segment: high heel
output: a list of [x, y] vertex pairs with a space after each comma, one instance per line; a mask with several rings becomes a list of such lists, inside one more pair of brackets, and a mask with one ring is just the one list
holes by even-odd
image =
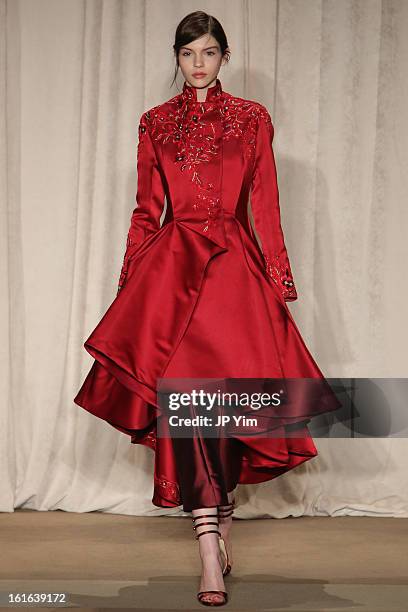
[[[219, 540], [219, 545], [222, 553], [224, 557], [225, 561], [223, 572], [223, 576], [230, 574], [233, 565], [229, 562], [229, 558], [225, 542], [221, 534]], [[235, 506], [235, 497], [231, 503], [221, 506], [217, 506], [218, 510], [218, 515], [219, 519], [226, 519], [232, 517]]]
[[[225, 605], [228, 601], [228, 593], [224, 591], [220, 590], [208, 590], [206, 591], [201, 591], [197, 593], [197, 598], [200, 603], [204, 605], [211, 606], [220, 606]], [[206, 525], [215, 525], [218, 527], [218, 514], [211, 514], [207, 515], [201, 515], [193, 517], [192, 521], [194, 522], [199, 519], [212, 517], [217, 519], [217, 522], [205, 522], [193, 525], [193, 529], [196, 531], [198, 527]], [[205, 534], [212, 533], [218, 533], [220, 539], [221, 535], [218, 529], [211, 529], [209, 530], [201, 531], [200, 533], [196, 534], [195, 539], [198, 540], [198, 538]], [[211, 594], [215, 594], [219, 596], [223, 596], [223, 600], [218, 600], [214, 598], [211, 598]], [[208, 595], [210, 597], [208, 600]], [[223, 568], [226, 569], [226, 566]], [[224, 575], [224, 569], [223, 572]]]

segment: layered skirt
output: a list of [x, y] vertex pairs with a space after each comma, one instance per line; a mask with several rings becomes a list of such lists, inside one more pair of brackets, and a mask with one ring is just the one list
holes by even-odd
[[[131, 442], [149, 446], [155, 453], [153, 504], [160, 507], [182, 506], [185, 511], [228, 504], [227, 493], [240, 484], [253, 484], [273, 479], [319, 454], [306, 425], [313, 416], [338, 409], [341, 404], [330, 391], [321, 372], [308, 349], [278, 288], [266, 274], [258, 249], [233, 214], [225, 214], [225, 229], [229, 249], [201, 259], [202, 267], [189, 277], [188, 258], [195, 258], [189, 233], [182, 235], [186, 261], [173, 246], [180, 243], [180, 226], [173, 222], [160, 230], [135, 262], [135, 268], [127, 283], [84, 345], [95, 360], [74, 402], [131, 437]], [[239, 430], [227, 437], [222, 434], [208, 437], [199, 432], [194, 436], [181, 438], [157, 434], [158, 419], [166, 418], [157, 396], [157, 379], [317, 379], [326, 393], [299, 393], [290, 407], [281, 406], [269, 421], [270, 435], [250, 435]], [[163, 338], [163, 328], [167, 329], [174, 320], [174, 335]], [[148, 280], [148, 270], [156, 271]], [[176, 275], [172, 286], [171, 271]]]

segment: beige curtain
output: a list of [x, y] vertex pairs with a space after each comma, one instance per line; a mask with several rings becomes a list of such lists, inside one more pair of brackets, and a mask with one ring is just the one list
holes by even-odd
[[[174, 68], [172, 49], [175, 28], [183, 15], [200, 8], [216, 16], [226, 29], [233, 57], [219, 75], [225, 91], [262, 102], [272, 114], [284, 230], [300, 300], [289, 305], [305, 340], [327, 377], [406, 377], [408, 224], [407, 183], [408, 3], [404, 0], [201, 0], [0, 0], [1, 144], [1, 312], [0, 511], [23, 507], [41, 510], [104, 511], [129, 514], [179, 514], [179, 510], [164, 511], [151, 505], [153, 454], [149, 448], [130, 445], [129, 438], [75, 405], [72, 400], [92, 363], [82, 344], [114, 299], [136, 187], [137, 126], [141, 112], [174, 96], [178, 89], [170, 86]], [[318, 439], [319, 457], [273, 481], [239, 488], [239, 517], [338, 514], [408, 516], [407, 442], [403, 439]]]

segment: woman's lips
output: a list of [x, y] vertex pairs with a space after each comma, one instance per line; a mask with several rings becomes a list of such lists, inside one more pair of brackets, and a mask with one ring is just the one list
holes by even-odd
[[195, 78], [202, 78], [206, 76], [206, 74], [204, 73], [194, 73], [192, 76]]

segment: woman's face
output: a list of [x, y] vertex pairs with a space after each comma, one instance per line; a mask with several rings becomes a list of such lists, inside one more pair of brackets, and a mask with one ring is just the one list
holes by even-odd
[[180, 48], [178, 56], [179, 66], [186, 81], [191, 85], [195, 87], [202, 88], [212, 86], [215, 82], [222, 63], [222, 57], [220, 47], [215, 38], [211, 35], [203, 35], [203, 36], [189, 43], [185, 46]]

